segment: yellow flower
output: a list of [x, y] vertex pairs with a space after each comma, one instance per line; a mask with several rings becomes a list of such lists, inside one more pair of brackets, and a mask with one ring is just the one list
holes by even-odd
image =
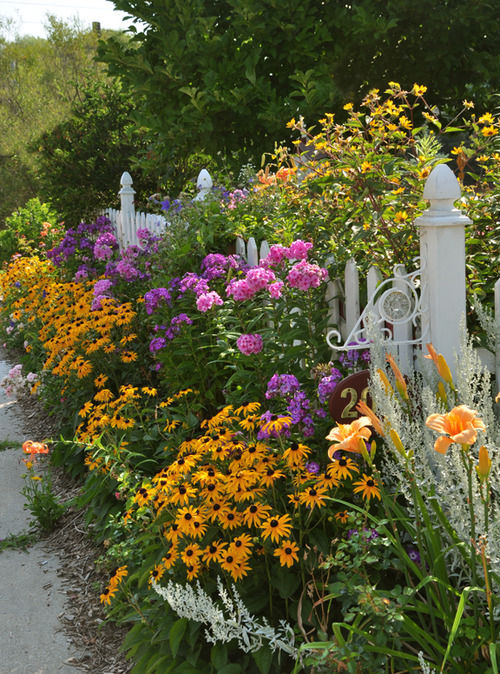
[[408, 218], [408, 214], [407, 212], [403, 210], [404, 211], [397, 211], [394, 217], [394, 221], [398, 224], [407, 220]]
[[292, 518], [287, 514], [280, 516], [271, 517], [259, 526], [262, 530], [262, 537], [266, 540], [269, 536], [273, 542], [277, 542], [281, 538], [289, 535], [292, 526], [290, 522]]
[[298, 554], [299, 549], [298, 545], [294, 541], [286, 540], [282, 542], [281, 546], [274, 551], [274, 556], [278, 557], [280, 562], [281, 566], [291, 567], [295, 561], [298, 561]]
[[445, 414], [431, 414], [426, 421], [426, 425], [431, 429], [445, 434], [438, 437], [433, 448], [441, 454], [445, 454], [449, 446], [454, 443], [465, 445], [472, 445], [476, 440], [478, 430], [486, 430], [485, 426], [482, 420], [477, 417], [477, 412], [463, 405], [454, 408], [449, 412]]
[[463, 101], [463, 106], [466, 108], [470, 109], [474, 108], [474, 103], [470, 101], [466, 100]]
[[491, 113], [488, 112], [484, 114], [478, 119], [478, 123], [483, 124], [492, 124], [494, 123], [494, 119]]
[[493, 126], [484, 127], [481, 131], [482, 135], [486, 137], [490, 137], [494, 136], [498, 134], [498, 130], [495, 126], [491, 125]]
[[423, 96], [423, 94], [427, 91], [427, 87], [422, 85], [419, 85], [415, 83], [412, 89], [412, 93], [416, 96]]
[[363, 499], [367, 499], [368, 501], [372, 498], [376, 498], [381, 499], [379, 486], [377, 481], [371, 476], [363, 474], [363, 478], [358, 481], [353, 483], [354, 487], [354, 493], [361, 493]]
[[346, 103], [343, 107], [344, 110], [349, 111], [353, 109], [353, 107], [354, 107], [352, 102], [348, 102], [350, 103]]

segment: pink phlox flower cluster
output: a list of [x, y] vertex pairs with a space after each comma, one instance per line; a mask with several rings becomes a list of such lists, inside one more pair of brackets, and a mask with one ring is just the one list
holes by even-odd
[[268, 290], [270, 295], [273, 299], [278, 299], [281, 297], [284, 284], [282, 281], [275, 281], [277, 282], [273, 283], [268, 286]]
[[278, 244], [272, 245], [268, 254], [261, 262], [262, 265], [266, 267], [276, 266], [282, 263], [285, 259], [290, 260], [303, 260], [307, 259], [309, 251], [314, 245], [310, 242], [305, 242], [299, 239], [292, 243], [289, 247], [285, 247]]
[[211, 309], [215, 305], [223, 305], [223, 301], [217, 292], [211, 291], [212, 292], [204, 293], [198, 295], [196, 302], [197, 309], [202, 312], [206, 312]]
[[271, 270], [261, 267], [253, 267], [246, 273], [246, 281], [249, 288], [251, 290], [255, 293], [262, 289], [266, 288], [268, 285], [276, 280], [275, 274]]
[[[276, 281], [276, 276], [272, 271], [263, 267], [252, 267], [247, 272], [245, 278], [241, 279], [232, 279], [226, 287], [226, 294], [233, 297], [236, 301], [243, 301], [251, 298], [259, 291], [267, 288]], [[273, 292], [278, 293], [280, 290], [279, 286], [273, 289]]]
[[287, 278], [289, 285], [303, 291], [309, 290], [311, 288], [316, 288], [320, 286], [322, 282], [328, 280], [328, 271], [315, 264], [311, 264], [305, 260], [301, 260], [292, 267], [289, 272]]
[[253, 297], [254, 293], [249, 286], [246, 279], [232, 279], [229, 283], [226, 288], [226, 292], [227, 296], [233, 296], [234, 300], [239, 301], [243, 301], [249, 299]]
[[256, 354], [262, 351], [263, 345], [263, 340], [261, 334], [243, 334], [238, 338], [237, 342], [237, 346], [241, 353], [245, 355], [249, 355]]

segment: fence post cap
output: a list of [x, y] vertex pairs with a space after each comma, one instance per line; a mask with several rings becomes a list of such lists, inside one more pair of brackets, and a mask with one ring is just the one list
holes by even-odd
[[461, 189], [458, 181], [452, 170], [445, 164], [439, 164], [433, 168], [426, 181], [424, 188], [423, 195], [424, 199], [432, 201], [438, 200], [455, 201], [461, 197]]
[[136, 194], [132, 187], [133, 182], [132, 178], [129, 173], [125, 171], [122, 175], [120, 179], [120, 183], [122, 188], [118, 194], [125, 194], [129, 193]]
[[213, 186], [213, 182], [211, 177], [209, 173], [206, 169], [202, 169], [199, 174], [197, 180], [197, 190], [206, 189], [211, 189]]

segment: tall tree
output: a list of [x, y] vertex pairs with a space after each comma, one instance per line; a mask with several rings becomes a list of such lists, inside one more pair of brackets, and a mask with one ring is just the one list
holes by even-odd
[[47, 38], [18, 37], [11, 41], [0, 37], [0, 222], [36, 194], [36, 182], [32, 174], [36, 159], [36, 153], [30, 145], [41, 132], [52, 128], [69, 114], [70, 106], [82, 96], [81, 92], [89, 81], [106, 79], [103, 65], [94, 60], [98, 37], [93, 31], [82, 31], [78, 25], [70, 25], [49, 16], [47, 28]]
[[291, 117], [302, 114], [310, 124], [326, 112], [337, 112], [347, 100], [357, 101], [367, 86], [384, 88], [391, 79], [410, 89], [414, 82], [428, 85], [433, 100], [441, 107], [473, 96], [483, 105], [500, 83], [500, 35], [496, 29], [497, 9], [491, 0], [390, 0], [166, 0], [158, 3], [147, 0], [114, 0], [114, 5], [137, 19], [137, 26], [129, 42], [110, 37], [99, 52], [112, 74], [120, 77], [131, 94], [145, 98], [138, 120], [150, 130], [157, 154], [165, 163], [168, 157], [182, 157], [199, 148], [213, 154], [239, 151], [257, 157], [285, 135], [285, 124]]

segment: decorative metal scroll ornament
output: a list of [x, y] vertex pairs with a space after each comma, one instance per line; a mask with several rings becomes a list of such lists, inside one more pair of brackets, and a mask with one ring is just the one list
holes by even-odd
[[[394, 276], [382, 282], [376, 289], [370, 298], [360, 317], [343, 343], [341, 333], [336, 329], [329, 330], [326, 336], [326, 340], [331, 349], [340, 351], [366, 349], [369, 344], [368, 329], [368, 322], [371, 330], [378, 330], [383, 342], [389, 342], [393, 345], [408, 345], [423, 344], [428, 331], [427, 326], [424, 332], [414, 339], [394, 339], [392, 330], [386, 324], [393, 326], [399, 326], [410, 324], [412, 328], [421, 329], [422, 323], [422, 315], [426, 310], [421, 303], [424, 292], [421, 282], [421, 268], [407, 274], [401, 272], [402, 265], [396, 265], [393, 270]], [[332, 343], [331, 338], [337, 339], [337, 344]]]

